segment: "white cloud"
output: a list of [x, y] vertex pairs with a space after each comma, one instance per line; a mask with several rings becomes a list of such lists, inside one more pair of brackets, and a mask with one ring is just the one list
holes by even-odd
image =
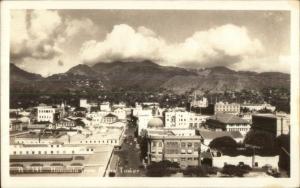
[[152, 36], [151, 30], [147, 30], [144, 28], [142, 32], [138, 32], [129, 26], [124, 24], [120, 25], [115, 25], [111, 33], [107, 34], [105, 41], [99, 42], [93, 40], [85, 42], [82, 47], [80, 53], [81, 57], [84, 62], [94, 63], [100, 61], [108, 62], [116, 60], [133, 59], [150, 59], [155, 60], [160, 57], [160, 48], [166, 45], [164, 41], [165, 40]]
[[79, 35], [95, 35], [99, 30], [97, 26], [93, 22], [93, 21], [87, 18], [77, 19], [64, 19], [59, 15], [58, 11], [52, 10], [13, 10], [11, 16], [12, 16], [11, 25], [11, 57], [14, 62], [19, 63], [23, 63], [23, 59], [29, 57], [39, 59], [51, 59], [64, 53], [64, 50], [61, 49], [61, 45], [68, 41], [72, 40]]
[[259, 40], [250, 37], [245, 27], [241, 27], [229, 24], [203, 31], [196, 32], [181, 43], [173, 44], [169, 44], [150, 29], [142, 26], [135, 29], [125, 24], [124, 24], [114, 26], [113, 30], [108, 34], [104, 40], [99, 42], [94, 40], [85, 42], [82, 46], [80, 53], [81, 58], [83, 62], [92, 64], [98, 62], [109, 62], [117, 60], [136, 59], [144, 59], [155, 60], [161, 64], [166, 65], [179, 65], [190, 64], [194, 66], [210, 66], [221, 65], [220, 62], [224, 65], [230, 65], [242, 60], [243, 58], [256, 55], [263, 51], [263, 47]]
[[277, 56], [279, 57], [264, 57], [250, 58], [248, 57], [244, 59], [241, 62], [234, 64], [231, 65], [230, 68], [241, 71], [246, 71], [265, 72], [279, 72], [290, 73], [291, 64], [291, 60], [290, 56], [282, 55]]
[[77, 35], [77, 34], [84, 33], [91, 35], [93, 35], [97, 33], [99, 29], [98, 28], [94, 23], [93, 21], [87, 18], [83, 18], [81, 19], [68, 19], [65, 21], [66, 25], [66, 27], [65, 32], [67, 37], [73, 37]]
[[62, 52], [55, 40], [57, 38], [58, 34], [57, 35], [58, 27], [61, 25], [62, 21], [57, 11], [43, 10], [25, 11], [27, 10], [18, 10], [12, 11], [11, 30], [11, 51], [12, 59], [17, 59], [27, 57], [31, 57], [45, 59], [51, 58]]

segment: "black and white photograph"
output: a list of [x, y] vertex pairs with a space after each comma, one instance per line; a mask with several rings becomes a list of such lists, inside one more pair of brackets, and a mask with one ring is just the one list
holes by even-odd
[[[90, 2], [91, 4], [75, 1], [45, 3], [34, 1], [30, 3], [5, 2], [1, 4], [2, 14], [1, 18], [5, 25], [1, 25], [3, 44], [1, 48], [1, 132], [1, 181], [7, 183], [2, 187], [57, 187], [56, 180], [66, 182], [63, 187], [74, 181], [85, 181], [89, 178], [96, 179], [95, 187], [102, 186], [101, 181], [107, 186], [123, 187], [128, 182], [129, 186], [147, 187], [165, 185], [187, 187], [188, 183], [175, 184], [170, 182], [193, 181], [195, 185], [210, 187], [230, 186], [231, 181], [249, 181], [245, 184], [235, 184], [230, 187], [249, 187], [267, 185], [297, 187], [299, 183], [299, 25], [299, 1], [278, 1], [276, 5], [282, 5], [274, 9], [271, 1], [262, 6], [253, 7], [255, 0], [248, 8], [245, 1], [232, 2], [246, 7], [230, 9], [224, 0], [224, 8], [218, 3], [205, 9], [200, 2], [187, 2], [180, 8], [180, 2], [120, 2]], [[44, 179], [53, 184], [40, 184], [39, 179]], [[89, 187], [79, 183], [70, 187]], [[120, 179], [124, 184], [109, 184]], [[35, 184], [20, 183], [29, 179]], [[194, 3], [195, 7], [185, 8], [189, 3]], [[265, 182], [257, 185], [252, 182], [261, 181]]]

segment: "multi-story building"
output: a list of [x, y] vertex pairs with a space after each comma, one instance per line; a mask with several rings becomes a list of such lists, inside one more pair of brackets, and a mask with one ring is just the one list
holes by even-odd
[[251, 127], [249, 122], [237, 116], [232, 114], [228, 114], [220, 113], [221, 114], [216, 114], [207, 119], [206, 124], [209, 129], [223, 131], [237, 131], [241, 132], [241, 134], [245, 136], [250, 129]]
[[283, 134], [289, 134], [290, 124], [290, 119], [288, 114], [254, 114], [252, 117], [252, 128], [255, 130], [259, 130], [269, 132], [276, 136]]
[[189, 123], [189, 112], [181, 110], [176, 110], [172, 111], [166, 111], [165, 114], [165, 127], [168, 128], [189, 128], [190, 124]]
[[210, 116], [199, 114], [193, 113], [189, 113], [189, 128], [199, 128], [204, 125], [206, 121]]
[[200, 136], [179, 136], [167, 134], [165, 135], [151, 135], [151, 134], [147, 136], [148, 142], [148, 150], [147, 154], [148, 159], [148, 163], [161, 161], [166, 160], [179, 163], [181, 167], [194, 166], [199, 165], [199, 154], [201, 151], [201, 145]]
[[65, 154], [92, 154], [94, 149], [92, 148], [80, 146], [76, 146], [64, 145], [61, 143], [55, 143], [51, 144], [47, 144], [31, 145], [10, 145], [10, 155], [46, 155]]
[[210, 116], [198, 114], [190, 112], [184, 111], [186, 110], [182, 110], [180, 111], [169, 111], [165, 112], [165, 127], [168, 128], [200, 128], [206, 121], [206, 119]]
[[118, 126], [120, 127], [95, 129], [95, 130], [89, 132], [88, 134], [78, 133], [75, 131], [69, 132], [66, 134], [60, 135], [56, 137], [50, 136], [45, 136], [37, 134], [33, 135], [32, 134], [22, 135], [15, 138], [13, 144], [17, 144], [17, 145], [21, 144], [28, 145], [57, 145], [54, 143], [60, 143], [65, 145], [63, 146], [72, 145], [110, 145], [118, 147], [122, 144], [123, 136], [125, 127]]
[[217, 102], [214, 107], [214, 112], [215, 114], [220, 113], [239, 114], [240, 112], [240, 104], [235, 103], [221, 102]]
[[40, 122], [49, 122], [53, 123], [54, 121], [55, 108], [54, 108], [50, 106], [38, 106], [37, 109], [37, 121]]

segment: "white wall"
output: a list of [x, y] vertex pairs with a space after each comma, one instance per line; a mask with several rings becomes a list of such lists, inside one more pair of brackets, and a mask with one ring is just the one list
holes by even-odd
[[37, 107], [37, 121], [39, 122], [44, 121], [48, 121], [52, 123], [53, 123], [54, 119], [54, 117], [55, 109], [51, 107], [48, 107], [44, 106], [42, 107]]
[[[213, 166], [220, 168], [223, 168], [225, 163], [233, 165], [238, 165], [239, 163], [240, 162], [244, 162], [242, 163], [249, 165], [251, 168], [252, 166], [252, 156], [242, 156], [242, 155], [234, 157], [226, 156], [224, 155], [220, 157], [213, 157]], [[269, 157], [255, 156], [255, 162], [259, 163], [258, 164], [258, 167], [261, 167], [267, 165], [267, 164], [272, 166], [274, 168], [278, 168], [279, 157], [278, 155], [276, 156]]]

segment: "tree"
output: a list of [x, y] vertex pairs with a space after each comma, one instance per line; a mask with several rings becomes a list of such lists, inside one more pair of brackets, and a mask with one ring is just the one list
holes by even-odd
[[252, 169], [247, 165], [244, 165], [247, 167], [242, 166], [238, 166], [232, 165], [228, 164], [230, 165], [224, 165], [224, 166], [221, 171], [221, 173], [231, 176], [236, 176], [241, 177], [245, 176], [243, 175], [250, 172], [249, 171]]
[[272, 113], [273, 111], [269, 109], [267, 109], [266, 107], [262, 109], [257, 111], [257, 112], [262, 113]]
[[152, 162], [151, 164], [147, 166], [146, 176], [153, 177], [158, 177], [169, 176], [174, 173], [176, 173], [180, 168], [179, 164], [176, 162], [172, 162], [167, 160], [163, 160], [163, 161], [156, 162]]
[[85, 127], [85, 123], [79, 118], [75, 120], [75, 124], [76, 126], [80, 126], [84, 128]]
[[247, 144], [256, 146], [260, 147], [265, 150], [268, 150], [273, 151], [274, 149], [275, 140], [274, 136], [270, 133], [265, 131], [255, 130], [250, 130], [247, 134], [245, 138], [244, 143]]
[[210, 142], [209, 147], [215, 149], [221, 150], [230, 149], [236, 149], [236, 148], [238, 145], [234, 139], [228, 136], [222, 136], [224, 137], [220, 137], [216, 138]]

